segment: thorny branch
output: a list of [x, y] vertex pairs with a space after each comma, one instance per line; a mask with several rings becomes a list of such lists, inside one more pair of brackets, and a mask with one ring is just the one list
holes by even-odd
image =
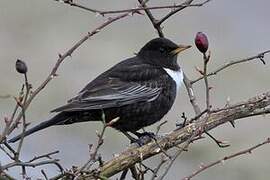
[[[88, 11], [97, 15], [101, 15], [104, 16], [108, 14], [114, 14], [130, 12], [138, 12], [141, 10], [154, 10], [169, 9], [173, 10], [167, 15], [166, 19], [164, 19], [165, 17], [161, 20], [157, 22], [160, 24], [174, 14], [183, 9], [189, 7], [200, 7], [209, 2], [211, 0], [207, 0], [201, 3], [197, 3], [191, 4], [191, 1], [189, 4], [189, 1], [183, 2], [185, 3], [171, 5], [157, 6], [148, 7], [144, 6], [146, 3], [146, 1], [140, 0], [141, 6], [139, 7], [127, 9], [115, 10], [100, 10], [92, 8], [87, 7], [83, 5], [77, 3], [72, 0], [62, 0], [62, 3], [63, 2], [71, 6], [75, 7]], [[61, 1], [61, 0], [54, 0], [57, 1]]]
[[253, 150], [254, 150], [262, 146], [270, 143], [270, 138], [267, 138], [266, 140], [261, 143], [258, 144], [249, 148], [238, 152], [230, 155], [218, 160], [213, 162], [206, 165], [201, 165], [199, 169], [195, 171], [190, 175], [183, 178], [181, 179], [184, 180], [189, 180], [191, 179], [200, 173], [218, 164], [222, 164], [227, 160], [243, 155], [247, 154], [251, 154]]
[[210, 89], [208, 81], [207, 70], [207, 66], [210, 59], [210, 52], [208, 56], [204, 53], [203, 55], [204, 65], [204, 69], [203, 74], [205, 85], [206, 91], [205, 89], [206, 95], [206, 108], [209, 113], [210, 111]]
[[[248, 62], [253, 60], [257, 60], [258, 59], [264, 63], [262, 64], [265, 64], [264, 59], [265, 54], [269, 54], [270, 52], [270, 50], [265, 50], [267, 51], [264, 51], [254, 56], [248, 57], [243, 59], [237, 60], [232, 60], [223, 65], [222, 65], [212, 72], [208, 73], [207, 76], [211, 76], [215, 75], [221, 71], [225, 69], [227, 69], [227, 68], [240, 63]], [[202, 77], [200, 77], [192, 81], [191, 80], [191, 84], [193, 84], [203, 79], [203, 75]]]

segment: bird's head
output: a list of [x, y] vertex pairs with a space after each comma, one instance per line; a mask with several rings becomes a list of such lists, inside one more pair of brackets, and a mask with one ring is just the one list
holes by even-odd
[[142, 47], [138, 54], [138, 56], [148, 63], [150, 64], [159, 66], [172, 69], [173, 70], [177, 70], [179, 69], [179, 65], [177, 63], [177, 57], [178, 53], [179, 53], [191, 47], [191, 46], [182, 45], [178, 45], [171, 41], [171, 40], [164, 38], [155, 38], [150, 41], [145, 45]]

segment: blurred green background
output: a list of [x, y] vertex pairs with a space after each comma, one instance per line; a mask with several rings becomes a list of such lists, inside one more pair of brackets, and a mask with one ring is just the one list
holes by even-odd
[[[42, 82], [50, 71], [57, 59], [58, 53], [63, 53], [88, 32], [106, 20], [106, 17], [96, 16], [86, 11], [51, 0], [0, 0], [0, 95], [9, 95], [16, 96], [23, 82], [23, 77], [15, 72], [14, 65], [17, 57], [27, 62], [29, 70], [29, 80], [35, 89]], [[214, 0], [203, 7], [199, 8], [189, 8], [174, 16], [164, 23], [164, 32], [167, 37], [178, 43], [193, 45], [193, 48], [180, 55], [179, 62], [188, 76], [193, 79], [199, 76], [194, 67], [202, 65], [202, 56], [194, 46], [194, 36], [199, 31], [203, 31], [208, 35], [212, 56], [209, 69], [212, 70], [228, 61], [250, 56], [270, 48], [270, 35], [269, 12], [270, 0], [247, 0], [243, 1], [227, 0]], [[52, 116], [49, 111], [63, 104], [77, 93], [85, 84], [116, 63], [134, 54], [149, 40], [158, 36], [146, 16], [137, 15], [120, 20], [85, 42], [71, 57], [67, 58], [59, 70], [58, 75], [34, 101], [27, 112], [27, 120], [34, 125]], [[231, 146], [225, 149], [220, 149], [208, 138], [191, 145], [189, 151], [182, 154], [168, 174], [167, 179], [179, 179], [189, 174], [203, 163], [209, 162], [257, 143], [269, 136], [270, 121], [269, 116], [251, 117], [237, 122], [234, 130], [228, 123], [210, 132], [217, 137], [230, 142]], [[22, 152], [23, 159], [30, 159], [34, 156], [56, 150], [60, 150], [60, 154], [55, 157], [60, 159], [65, 168], [69, 168], [73, 165], [81, 166], [89, 158], [88, 145], [97, 141], [95, 132], [101, 128], [101, 123], [94, 122], [66, 126], [49, 128], [26, 139]], [[269, 79], [270, 67], [268, 63], [270, 58], [268, 54], [265, 59], [268, 64], [264, 66], [260, 61], [254, 61], [236, 66], [226, 70], [214, 77], [210, 78], [210, 85], [214, 87], [211, 93], [211, 102], [214, 107], [223, 107], [229, 97], [232, 103], [247, 99], [270, 89]], [[250, 155], [243, 156], [212, 168], [193, 179], [205, 180], [212, 179], [227, 180], [231, 179], [260, 180], [268, 179], [270, 175], [269, 166], [270, 158], [269, 154], [270, 146], [265, 146]], [[170, 122], [162, 127], [162, 132], [168, 132], [174, 129], [176, 121], [181, 121], [180, 115], [184, 111], [189, 118], [194, 114], [185, 90], [183, 86], [174, 106], [165, 118]], [[105, 136], [105, 142], [100, 150], [105, 160], [112, 158], [113, 154], [123, 151], [129, 144], [128, 140], [115, 130], [107, 129]], [[119, 9], [136, 7], [138, 1], [134, 0], [96, 1], [82, 0], [77, 2], [96, 9]], [[0, 99], [0, 108], [1, 128], [2, 130], [4, 116], [10, 116], [15, 103], [11, 97], [7, 99]], [[195, 92], [201, 107], [204, 107], [205, 97], [204, 83], [200, 82], [195, 85]], [[160, 5], [178, 3], [182, 1], [151, 0], [149, 5]], [[46, 166], [46, 171], [49, 176], [56, 174], [56, 167]], [[29, 170], [29, 175], [34, 178], [42, 177], [38, 170]], [[159, 161], [159, 157], [147, 161], [153, 168]], [[168, 11], [163, 10], [152, 11], [158, 18]], [[0, 153], [0, 162], [4, 165], [8, 161], [4, 155]], [[13, 175], [18, 174], [18, 169], [9, 171]], [[155, 124], [147, 130], [155, 130]]]

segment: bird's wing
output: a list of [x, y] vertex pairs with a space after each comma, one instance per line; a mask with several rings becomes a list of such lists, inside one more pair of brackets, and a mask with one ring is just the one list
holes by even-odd
[[[110, 71], [106, 72], [90, 83], [80, 92], [78, 96], [68, 101], [68, 104], [53, 110], [52, 112], [73, 111], [82, 111], [94, 109], [101, 109], [113, 107], [118, 107], [138, 102], [149, 102], [154, 100], [158, 97], [162, 90], [162, 88], [157, 85], [159, 83], [152, 83], [150, 84], [148, 80], [144, 81], [129, 81], [125, 79], [119, 75], [114, 76], [114, 68]], [[126, 67], [125, 71], [130, 71], [124, 73], [130, 73], [129, 75], [133, 73], [137, 73], [131, 65]]]
[[118, 84], [110, 84], [112, 83], [105, 84], [101, 87], [97, 88], [97, 86], [94, 91], [88, 90], [83, 91], [76, 97], [69, 101], [69, 103], [52, 111], [52, 112], [69, 111], [82, 111], [94, 109], [101, 109], [113, 107], [118, 107], [138, 102], [149, 102], [155, 100], [159, 95], [162, 89], [158, 87], [151, 87], [137, 83], [124, 82], [118, 81]]

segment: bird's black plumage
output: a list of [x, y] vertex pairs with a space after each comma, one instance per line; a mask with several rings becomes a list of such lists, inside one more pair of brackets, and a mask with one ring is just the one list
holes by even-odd
[[[48, 127], [56, 125], [63, 125], [87, 121], [101, 121], [104, 114], [107, 123], [114, 119], [119, 118], [116, 122], [112, 124], [112, 127], [123, 132], [135, 132], [144, 127], [152, 124], [160, 120], [171, 108], [174, 102], [176, 95], [177, 85], [170, 72], [174, 72], [179, 75], [181, 70], [177, 62], [177, 54], [191, 46], [179, 46], [165, 38], [157, 38], [148, 42], [139, 52], [136, 56], [125, 60], [119, 63], [100, 75], [88, 84], [81, 90], [77, 96], [69, 100], [66, 105], [60, 107], [53, 110], [57, 114], [49, 120], [41, 123], [25, 132], [25, 137], [35, 132]], [[8, 142], [14, 142], [20, 139], [22, 135], [18, 135]]]

